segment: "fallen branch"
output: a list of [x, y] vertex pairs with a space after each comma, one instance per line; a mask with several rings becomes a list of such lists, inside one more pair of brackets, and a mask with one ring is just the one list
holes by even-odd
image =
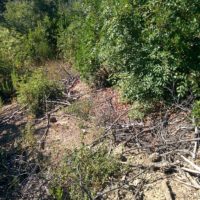
[[187, 172], [194, 174], [200, 175], [200, 172], [195, 170], [183, 167], [181, 169]]
[[[196, 156], [199, 145], [199, 141], [195, 140], [194, 142], [194, 145], [193, 156], [194, 154], [193, 159], [196, 159]], [[195, 126], [194, 139], [199, 137], [199, 129], [196, 125], [196, 121], [194, 117], [193, 118], [193, 123]]]
[[[97, 192], [96, 198], [95, 196], [93, 200], [95, 200], [99, 199], [99, 198], [104, 196], [104, 195], [109, 193], [113, 191], [121, 188], [125, 186], [129, 186], [128, 187], [130, 186], [126, 183], [127, 184], [124, 183], [120, 183], [122, 184], [112, 186], [111, 188], [98, 193]], [[149, 169], [146, 169], [144, 170], [138, 174], [134, 176], [131, 180], [135, 180], [134, 179], [142, 174], [148, 170]]]
[[67, 101], [68, 102], [55, 101], [45, 101], [48, 103], [53, 103], [63, 105], [70, 106], [71, 104], [71, 103]]

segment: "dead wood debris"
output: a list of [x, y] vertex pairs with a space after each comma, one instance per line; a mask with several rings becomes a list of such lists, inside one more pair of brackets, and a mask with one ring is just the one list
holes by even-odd
[[[196, 125], [195, 120], [190, 118], [190, 109], [185, 104], [178, 105], [176, 104], [166, 110], [166, 109], [160, 111], [161, 115], [152, 114], [148, 121], [141, 121], [135, 120], [125, 121], [120, 119], [127, 111], [118, 116], [105, 130], [104, 134], [95, 140], [90, 147], [92, 147], [107, 139], [112, 141], [112, 148], [116, 147], [120, 144], [124, 145], [123, 155], [128, 156], [137, 152], [146, 152], [150, 157], [151, 162], [157, 162], [148, 166], [148, 169], [158, 170], [166, 175], [171, 175], [176, 177], [174, 180], [185, 185], [196, 189], [200, 189], [200, 167], [195, 161], [200, 159], [199, 144], [200, 139], [199, 134], [199, 127]], [[164, 180], [162, 186], [166, 199], [174, 199], [174, 198], [168, 185], [168, 181]], [[141, 168], [147, 168], [147, 166], [141, 165], [130, 166], [137, 171], [138, 169], [138, 175]], [[165, 117], [165, 113], [169, 113], [167, 119]], [[177, 178], [178, 173], [181, 177]], [[186, 175], [190, 179], [186, 179]], [[181, 169], [181, 175], [179, 174]]]

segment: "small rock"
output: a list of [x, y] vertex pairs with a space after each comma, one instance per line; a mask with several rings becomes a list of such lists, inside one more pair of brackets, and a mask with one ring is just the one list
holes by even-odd
[[128, 159], [124, 156], [122, 155], [121, 154], [120, 159], [122, 162], [126, 162], [127, 160]]
[[149, 157], [152, 163], [153, 162], [160, 162], [161, 161], [161, 157], [159, 153], [154, 153], [149, 156]]
[[57, 121], [56, 117], [51, 117], [50, 120], [51, 123], [56, 123]]
[[133, 182], [133, 184], [135, 187], [139, 185], [141, 181], [140, 179], [135, 179]]
[[87, 130], [85, 129], [81, 129], [83, 134], [86, 134], [87, 132]]

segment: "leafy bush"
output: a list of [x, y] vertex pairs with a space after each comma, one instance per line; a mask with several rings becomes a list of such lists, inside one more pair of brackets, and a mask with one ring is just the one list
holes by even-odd
[[[124, 0], [112, 5], [116, 12], [109, 9], [105, 10], [103, 31], [104, 30], [105, 36], [100, 40], [101, 44], [100, 54], [105, 63], [113, 68], [114, 72], [118, 72], [119, 85], [127, 99], [135, 100], [158, 99], [166, 97], [166, 91], [168, 94], [170, 90], [174, 89], [174, 95], [184, 96], [190, 89], [190, 83], [186, 84], [188, 81], [188, 76], [195, 71], [199, 71], [199, 57], [194, 53], [199, 47], [198, 31], [200, 15], [197, 12], [198, 3], [195, 1], [191, 4], [189, 0], [181, 1], [178, 0], [174, 1], [160, 2], [150, 1], [139, 3]], [[194, 59], [189, 59], [191, 57]]]
[[[73, 52], [67, 56], [72, 56], [76, 67], [84, 78], [87, 80], [95, 81], [99, 71], [104, 67], [109, 74], [109, 79], [119, 86], [125, 99], [133, 101], [136, 100], [144, 101], [148, 100], [169, 99], [169, 93], [174, 96], [183, 97], [192, 91], [197, 96], [200, 94], [192, 89], [199, 87], [199, 81], [193, 76], [200, 73], [200, 62], [198, 53], [200, 49], [199, 29], [200, 15], [198, 11], [199, 7], [198, 1], [191, 2], [188, 0], [179, 1], [181, 0], [158, 2], [153, 0], [140, 2], [125, 0], [116, 1], [112, 0], [90, 1], [91, 0], [80, 3], [75, 2], [71, 9], [78, 12], [72, 12], [72, 17], [67, 21], [66, 26], [62, 32], [59, 42], [62, 52]], [[66, 36], [67, 40], [63, 41]]]
[[187, 0], [169, 0], [159, 1], [151, 0], [147, 1], [113, 0], [96, 0], [68, 1], [62, 0], [56, 3], [55, 1], [42, 1], [34, 0], [30, 1], [9, 1], [6, 5], [6, 9], [3, 14], [4, 18], [2, 25], [8, 28], [0, 28], [0, 38], [2, 45], [0, 51], [14, 66], [23, 67], [28, 66], [36, 61], [39, 62], [57, 55], [58, 52], [69, 62], [73, 64], [87, 82], [100, 86], [104, 86], [111, 83], [117, 85], [121, 91], [124, 98], [129, 101], [166, 100], [176, 97], [183, 98], [192, 92], [196, 96], [200, 96], [200, 83], [199, 79], [200, 75], [200, 61], [199, 57], [200, 45], [199, 33], [200, 17], [199, 11], [200, 7], [198, 0], [191, 1]]
[[35, 14], [33, 1], [31, 2], [29, 2], [20, 0], [18, 1], [10, 1], [7, 3], [6, 4], [6, 10], [4, 13], [4, 17], [9, 26], [10, 26], [14, 27], [16, 31], [23, 33], [27, 33], [29, 30], [34, 28], [37, 23], [37, 21], [39, 18], [39, 16]]
[[37, 115], [42, 114], [44, 113], [45, 109], [48, 109], [44, 106], [46, 105], [46, 100], [54, 100], [61, 97], [62, 95], [60, 86], [55, 83], [55, 82], [48, 80], [44, 73], [40, 70], [35, 70], [30, 77], [26, 78], [19, 83], [19, 88], [17, 92], [18, 94], [18, 100], [21, 104], [26, 105], [27, 105], [30, 111], [37, 116]]
[[107, 151], [105, 147], [101, 147], [95, 150], [90, 149], [84, 146], [80, 150], [76, 150], [72, 155], [68, 156], [65, 164], [55, 172], [54, 183], [52, 183], [52, 192], [53, 196], [57, 199], [62, 199], [64, 198], [76, 200], [90, 199], [89, 196], [93, 198], [99, 191], [107, 185], [110, 177], [119, 175], [120, 169], [120, 163], [118, 163], [116, 159], [111, 156], [108, 156]]

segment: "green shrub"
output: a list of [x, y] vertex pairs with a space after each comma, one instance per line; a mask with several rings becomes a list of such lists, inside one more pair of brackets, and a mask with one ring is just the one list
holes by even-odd
[[20, 1], [10, 1], [6, 3], [6, 10], [4, 13], [4, 17], [9, 26], [13, 26], [12, 27], [19, 32], [23, 33], [27, 33], [29, 30], [34, 28], [39, 18], [38, 14], [37, 16], [34, 10], [34, 3], [33, 1], [31, 2], [19, 0]]
[[44, 73], [40, 70], [35, 70], [30, 77], [26, 78], [19, 83], [19, 88], [17, 92], [18, 94], [18, 100], [21, 104], [26, 105], [27, 105], [30, 111], [37, 116], [38, 115], [42, 114], [49, 108], [46, 108], [46, 100], [54, 100], [58, 98], [61, 98], [62, 95], [60, 86], [55, 83], [55, 82], [48, 80]]
[[[58, 199], [62, 197], [68, 199], [79, 200], [89, 199], [88, 196], [92, 196], [92, 200], [96, 194], [107, 185], [109, 184], [109, 179], [110, 177], [119, 175], [121, 166], [119, 162], [113, 157], [107, 154], [107, 149], [104, 147], [100, 147], [95, 150], [90, 149], [84, 146], [80, 150], [76, 150], [72, 155], [68, 156], [65, 164], [61, 168], [54, 172], [54, 181], [52, 184], [52, 195]], [[67, 195], [68, 192], [68, 198], [66, 197]]]
[[[198, 53], [200, 49], [199, 29], [200, 15], [198, 11], [199, 7], [198, 1], [180, 0], [169, 0], [155, 2], [154, 0], [137, 2], [137, 1], [122, 0], [118, 1], [113, 0], [107, 1], [108, 0], [94, 1], [83, 1], [78, 7], [76, 2], [71, 8], [78, 12], [72, 12], [72, 16], [63, 29], [59, 42], [62, 52], [72, 52], [66, 56], [72, 56], [76, 67], [84, 78], [88, 81], [95, 81], [99, 71], [104, 67], [109, 73], [108, 78], [119, 86], [125, 99], [132, 101], [139, 100], [139, 101], [167, 99], [178, 97], [184, 97], [191, 93], [198, 96], [200, 93], [196, 92], [199, 87], [200, 82], [194, 75], [200, 73], [200, 62]], [[67, 40], [63, 39], [67, 36]]]
[[100, 56], [104, 63], [113, 69], [117, 74], [119, 82], [118, 83], [126, 98], [132, 100], [160, 99], [169, 96], [169, 90], [173, 90], [174, 95], [182, 97], [188, 93], [191, 88], [188, 78], [194, 71], [199, 72], [199, 56], [194, 52], [199, 51], [199, 20], [200, 16], [196, 8], [200, 6], [197, 1], [191, 2], [187, 0], [182, 1], [178, 0], [174, 1], [158, 2], [157, 3], [153, 0], [138, 3], [135, 1], [131, 2], [126, 0], [122, 0], [117, 3], [112, 2], [106, 3], [111, 5], [111, 9], [107, 9], [103, 12], [104, 26], [101, 28], [104, 30], [102, 39], [100, 41]]

